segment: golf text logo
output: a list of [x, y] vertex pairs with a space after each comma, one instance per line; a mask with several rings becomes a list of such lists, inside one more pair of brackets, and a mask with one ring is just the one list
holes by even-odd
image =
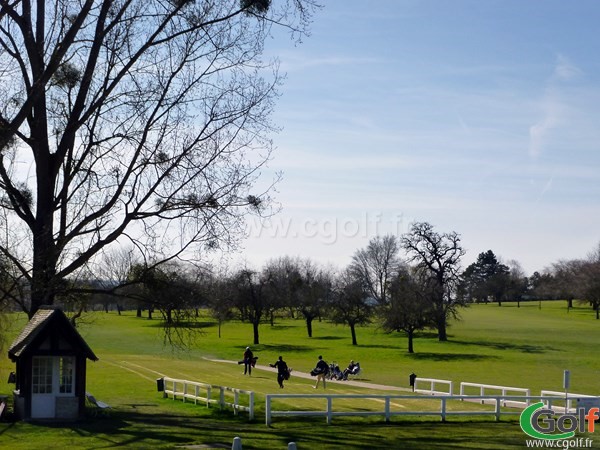
[[591, 408], [587, 411], [583, 408], [579, 408], [576, 414], [568, 414], [560, 415], [555, 420], [552, 416], [555, 414], [553, 410], [546, 408], [543, 402], [539, 402], [528, 407], [521, 413], [520, 420], [520, 425], [523, 431], [530, 436], [537, 439], [552, 440], [568, 439], [573, 437], [576, 431], [593, 433], [595, 426], [595, 420], [600, 418], [600, 408], [595, 407]]

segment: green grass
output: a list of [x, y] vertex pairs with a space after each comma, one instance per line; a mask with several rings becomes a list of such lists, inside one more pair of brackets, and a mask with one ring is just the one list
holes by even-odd
[[[188, 350], [174, 350], [164, 345], [158, 321], [136, 318], [132, 312], [120, 316], [115, 313], [92, 313], [80, 327], [80, 332], [100, 359], [97, 363], [88, 362], [87, 389], [116, 409], [107, 417], [90, 418], [73, 424], [0, 423], [0, 447], [20, 449], [53, 448], [174, 448], [182, 445], [220, 443], [230, 446], [234, 436], [242, 436], [244, 449], [286, 448], [289, 441], [296, 441], [300, 449], [317, 448], [496, 449], [525, 448], [525, 437], [518, 424], [517, 416], [495, 423], [491, 417], [452, 418], [444, 425], [436, 418], [393, 418], [389, 425], [380, 418], [334, 418], [333, 425], [326, 425], [324, 418], [275, 418], [271, 428], [264, 426], [264, 394], [280, 392], [273, 373], [255, 370], [252, 377], [243, 377], [239, 365], [208, 361], [205, 357], [239, 360], [245, 347], [251, 345], [252, 325], [234, 322], [223, 325], [219, 339], [216, 326], [208, 317], [200, 328], [194, 345]], [[595, 343], [600, 339], [600, 324], [589, 309], [581, 307], [567, 311], [565, 302], [547, 302], [538, 310], [538, 304], [511, 305], [475, 305], [462, 311], [462, 320], [452, 322], [448, 342], [438, 342], [434, 334], [422, 333], [415, 341], [415, 355], [406, 353], [406, 338], [401, 334], [387, 334], [374, 326], [358, 329], [358, 346], [351, 346], [348, 328], [323, 322], [314, 322], [313, 338], [307, 338], [304, 321], [279, 319], [274, 327], [261, 325], [261, 345], [252, 346], [261, 364], [273, 363], [280, 354], [296, 372], [309, 372], [320, 353], [329, 362], [336, 360], [342, 367], [351, 359], [360, 361], [363, 368], [362, 380], [408, 388], [408, 376], [412, 371], [423, 377], [530, 388], [535, 395], [542, 389], [562, 390], [563, 369], [571, 370], [571, 392], [600, 395], [598, 380], [600, 365]], [[249, 422], [246, 415], [235, 416], [229, 412], [165, 399], [155, 389], [159, 374], [256, 391], [258, 413], [254, 422]], [[286, 385], [285, 393], [314, 393], [312, 381], [293, 376]], [[0, 394], [10, 392], [12, 385], [5, 384], [8, 374], [15, 366], [5, 357], [0, 360]], [[349, 386], [329, 384], [327, 393], [382, 393]], [[9, 342], [26, 322], [20, 315], [13, 322]], [[340, 406], [345, 409], [371, 408], [364, 402], [349, 401]], [[288, 400], [283, 402], [286, 409], [298, 406]], [[413, 403], [404, 400], [403, 406], [410, 408]], [[598, 437], [593, 448], [600, 448]]]

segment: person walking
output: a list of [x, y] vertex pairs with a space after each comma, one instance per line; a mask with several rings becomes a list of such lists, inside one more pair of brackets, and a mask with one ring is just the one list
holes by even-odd
[[250, 348], [251, 347], [246, 347], [246, 349], [243, 355], [244, 371], [244, 375], [249, 374], [247, 375], [251, 376], [253, 353]]
[[286, 362], [282, 360], [282, 356], [279, 356], [278, 360], [274, 364], [270, 364], [270, 366], [278, 369], [277, 381], [280, 387], [280, 388], [284, 388], [284, 383], [283, 385], [284, 380], [289, 379], [289, 370]]
[[310, 373], [316, 375], [317, 378], [316, 385], [312, 388], [317, 389], [321, 380], [322, 380], [323, 384], [323, 388], [326, 389], [326, 377], [329, 371], [329, 367], [326, 361], [324, 361], [321, 355], [318, 356], [318, 361], [314, 370]]

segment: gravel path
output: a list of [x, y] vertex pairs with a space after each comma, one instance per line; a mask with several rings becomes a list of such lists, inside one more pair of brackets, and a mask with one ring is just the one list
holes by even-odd
[[[345, 381], [337, 380], [327, 380], [327, 383], [340, 384], [348, 385], [357, 387], [388, 391], [412, 392], [412, 390], [408, 388], [370, 383], [365, 381], [360, 381], [354, 379]], [[315, 380], [315, 378], [308, 373], [297, 371], [292, 369], [292, 376], [295, 377]], [[256, 364], [253, 370], [261, 370], [276, 373], [276, 369], [264, 365]], [[204, 358], [214, 362], [234, 364], [238, 364], [238, 361]]]

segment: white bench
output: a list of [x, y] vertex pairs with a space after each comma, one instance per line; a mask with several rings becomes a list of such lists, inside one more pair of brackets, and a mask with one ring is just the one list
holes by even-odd
[[109, 410], [113, 408], [112, 407], [106, 403], [98, 400], [90, 393], [86, 391], [86, 399], [89, 403], [94, 409], [95, 413], [99, 411], [105, 414], [108, 414]]

